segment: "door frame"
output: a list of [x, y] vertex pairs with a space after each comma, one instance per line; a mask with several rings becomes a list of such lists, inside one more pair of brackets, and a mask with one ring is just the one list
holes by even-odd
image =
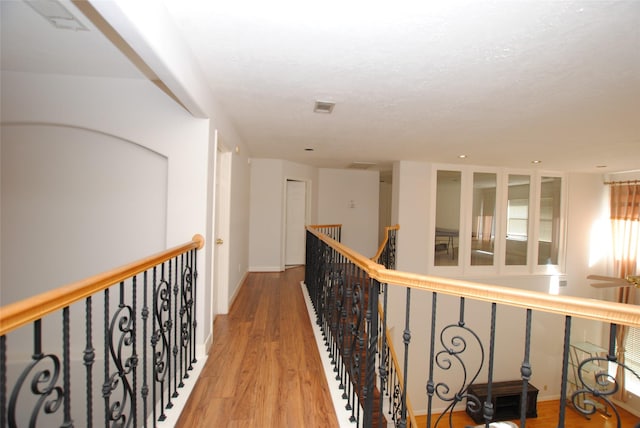
[[[213, 226], [213, 255], [212, 260], [213, 276], [212, 310], [216, 314], [227, 314], [229, 310], [229, 248], [230, 224], [231, 170], [232, 153], [222, 143], [216, 133], [217, 140], [215, 156], [214, 211]], [[219, 238], [224, 242], [219, 245], [215, 243]]]
[[310, 179], [290, 176], [285, 176], [283, 182], [282, 211], [281, 238], [281, 254], [280, 258], [281, 262], [280, 270], [284, 271], [286, 267], [286, 245], [287, 205], [287, 181], [296, 181], [305, 183], [305, 226], [310, 224], [311, 214], [311, 195], [312, 183]]

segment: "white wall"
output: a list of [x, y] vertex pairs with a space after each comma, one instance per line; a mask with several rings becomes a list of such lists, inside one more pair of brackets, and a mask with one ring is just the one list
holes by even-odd
[[[207, 164], [209, 145], [208, 120], [195, 119], [149, 82], [140, 80], [73, 77], [2, 72], [2, 123], [29, 123], [52, 124], [91, 130], [134, 142], [167, 158], [166, 212], [158, 215], [166, 218], [166, 238], [163, 246], [173, 246], [187, 241], [196, 233], [204, 234], [206, 230]], [[202, 318], [199, 322], [198, 343], [202, 343], [209, 334], [211, 323]], [[63, 249], [69, 253], [69, 260], [74, 260], [74, 254], [86, 251], [84, 247]], [[207, 269], [201, 251], [198, 264], [202, 279]], [[198, 313], [200, 317], [204, 317], [206, 297], [199, 301]], [[99, 259], [106, 255], [97, 251], [94, 256]], [[74, 269], [70, 266], [69, 275], [75, 278]], [[42, 281], [47, 283], [46, 272], [42, 272]], [[93, 227], [99, 228], [103, 225], [94, 222]], [[132, 235], [129, 242], [135, 242], [136, 236]], [[47, 251], [62, 251], [49, 247]], [[57, 224], [48, 224], [52, 228], [57, 228]], [[119, 172], [114, 168], [113, 172], [116, 176]], [[44, 216], [43, 221], [52, 220]], [[37, 243], [45, 247], [50, 244]], [[5, 187], [11, 183], [2, 183]]]
[[281, 271], [281, 246], [283, 207], [283, 161], [270, 159], [252, 159], [250, 166], [250, 207], [249, 271]]
[[379, 201], [379, 171], [328, 169], [319, 169], [318, 224], [343, 224], [341, 237], [342, 243], [359, 252], [366, 257], [371, 257], [375, 255], [377, 248]]
[[[586, 275], [606, 266], [606, 261], [593, 259], [591, 249], [599, 245], [592, 242], [592, 231], [601, 222], [603, 213], [604, 189], [601, 176], [588, 174], [568, 174], [567, 248], [566, 273], [567, 287], [559, 289], [560, 294], [595, 297], [599, 294], [587, 285]], [[394, 189], [397, 206], [393, 208], [401, 228], [398, 237], [398, 270], [427, 273], [429, 215], [431, 166], [425, 163], [402, 161], [394, 164]], [[558, 398], [560, 391], [560, 376], [564, 321], [562, 316], [534, 313], [532, 327], [532, 348], [533, 384], [540, 388], [540, 399]], [[428, 340], [430, 327], [432, 294], [413, 291], [411, 295], [411, 334], [409, 395], [417, 411], [426, 409], [425, 383], [428, 378]], [[523, 355], [525, 310], [498, 306], [497, 317], [496, 344], [497, 349], [494, 380], [519, 379]], [[465, 279], [544, 292], [549, 292], [551, 277], [547, 275], [485, 276]], [[465, 323], [480, 335], [486, 351], [488, 344], [488, 329], [490, 305], [476, 302], [466, 302]], [[389, 318], [394, 330], [395, 348], [401, 347], [404, 326], [405, 290], [394, 289], [390, 296]], [[439, 295], [436, 323], [438, 334], [444, 325], [458, 323], [459, 299]], [[574, 319], [572, 333], [574, 339], [599, 341], [602, 336], [602, 324]], [[455, 373], [436, 369], [436, 381], [444, 381], [454, 388], [458, 380]], [[465, 361], [469, 369], [476, 361], [478, 351]], [[479, 381], [486, 381], [486, 368], [484, 368]], [[444, 403], [435, 403], [434, 408], [444, 408]], [[437, 349], [442, 349], [443, 344], [436, 343]]]
[[[2, 154], [2, 229], [3, 265], [0, 293], [2, 304], [8, 304], [124, 264], [164, 249], [166, 240], [167, 188], [168, 163], [165, 157], [133, 143], [83, 129], [36, 124], [2, 125], [0, 147]], [[37, 260], [37, 267], [24, 269], [29, 260]]]
[[[248, 268], [249, 260], [248, 218], [249, 208], [249, 182], [248, 153], [245, 143], [212, 94], [202, 72], [162, 2], [133, 2], [126, 0], [103, 1], [90, 0], [91, 4], [127, 42], [189, 111], [196, 117], [210, 118], [209, 144], [215, 155], [209, 157], [209, 173], [208, 197], [215, 198], [215, 175], [216, 144], [214, 136], [216, 132], [227, 148], [235, 153], [232, 159], [231, 206], [232, 213], [230, 227], [229, 263], [226, 267], [228, 290], [212, 290], [215, 284], [210, 267], [203, 275], [208, 302], [210, 294], [233, 296]], [[207, 206], [208, 226], [205, 238], [210, 243], [214, 242], [215, 208], [212, 202]], [[204, 253], [208, 268], [212, 265], [216, 249], [216, 245], [206, 245]], [[215, 308], [207, 308], [204, 321], [208, 327], [212, 324]]]
[[280, 271], [284, 270], [284, 223], [286, 179], [292, 179], [310, 182], [310, 194], [306, 195], [310, 200], [311, 211], [310, 216], [312, 223], [315, 216], [314, 208], [316, 203], [314, 195], [318, 180], [316, 168], [282, 160], [253, 158], [250, 164], [250, 191], [249, 270], [259, 272]]
[[230, 210], [229, 251], [228, 290], [229, 304], [241, 286], [249, 267], [249, 248], [250, 190], [250, 167], [245, 149], [238, 152], [232, 151], [231, 169]]

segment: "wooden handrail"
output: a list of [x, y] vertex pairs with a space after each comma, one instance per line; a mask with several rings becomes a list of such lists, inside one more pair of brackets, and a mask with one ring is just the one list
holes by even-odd
[[400, 229], [400, 226], [397, 224], [393, 226], [386, 226], [384, 232], [384, 238], [377, 251], [374, 257], [371, 258], [371, 260], [377, 263], [389, 239], [389, 233], [392, 229], [396, 231]]
[[371, 277], [383, 283], [473, 299], [488, 302], [581, 318], [588, 319], [640, 328], [640, 306], [599, 300], [579, 297], [552, 295], [540, 292], [525, 290], [502, 286], [492, 285], [399, 271], [395, 270], [389, 270], [365, 257], [356, 251], [312, 229], [308, 230], [320, 239], [325, 242], [364, 271]]
[[322, 228], [329, 228], [342, 227], [342, 224], [319, 224], [317, 225], [309, 225], [308, 227], [313, 229], [316, 230]]
[[190, 250], [203, 248], [205, 241], [203, 236], [196, 234], [191, 241], [163, 251], [139, 260], [58, 288], [2, 307], [0, 311], [0, 337], [20, 327], [40, 319], [49, 314], [59, 310], [133, 276], [143, 272], [170, 259]]

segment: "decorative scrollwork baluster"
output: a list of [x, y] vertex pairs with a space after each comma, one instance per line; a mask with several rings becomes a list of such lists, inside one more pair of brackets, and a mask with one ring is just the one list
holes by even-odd
[[147, 378], [148, 374], [147, 367], [147, 331], [149, 311], [148, 304], [148, 271], [145, 271], [143, 275], [143, 307], [141, 313], [143, 328], [143, 336], [142, 340], [143, 346], [143, 382], [141, 390], [141, 396], [143, 400], [143, 415], [144, 427], [146, 428], [147, 424], [148, 406], [148, 398], [149, 388]]
[[83, 364], [85, 365], [86, 375], [86, 389], [87, 397], [86, 401], [87, 421], [87, 428], [92, 428], [93, 424], [93, 379], [92, 370], [95, 359], [95, 350], [92, 343], [92, 296], [86, 298], [85, 305], [85, 349], [83, 353]]
[[189, 279], [189, 287], [192, 291], [191, 308], [192, 329], [191, 332], [191, 354], [189, 370], [193, 370], [193, 364], [197, 363], [196, 348], [196, 341], [195, 341], [197, 326], [198, 325], [197, 320], [197, 287], [196, 287], [198, 276], [197, 256], [197, 252], [194, 248], [191, 252], [192, 267], [190, 271]]
[[110, 426], [119, 427], [127, 427], [134, 426], [134, 418], [135, 410], [133, 406], [134, 391], [129, 378], [132, 372], [134, 372], [137, 365], [137, 356], [133, 347], [135, 339], [134, 309], [130, 306], [125, 304], [125, 291], [124, 282], [120, 282], [118, 307], [111, 319], [109, 325], [107, 338], [109, 354], [116, 370], [108, 376], [109, 392], [109, 399], [115, 390], [119, 388], [120, 395], [116, 401], [109, 400], [107, 411], [108, 422]]
[[[484, 363], [485, 353], [482, 343], [478, 335], [466, 325], [464, 314], [465, 310], [465, 299], [460, 297], [459, 321], [455, 324], [448, 325], [441, 329], [439, 343], [441, 350], [435, 353], [434, 363], [442, 370], [460, 374], [455, 386], [440, 382], [431, 384], [431, 394], [435, 393], [437, 397], [449, 404], [436, 421], [435, 426], [445, 417], [451, 418], [452, 413], [456, 405], [467, 397], [467, 409], [474, 411], [480, 410], [481, 404], [477, 397], [466, 394], [467, 389], [478, 377]], [[476, 360], [476, 367], [468, 367], [468, 363]], [[470, 358], [469, 362], [465, 361], [466, 356]], [[476, 359], [479, 354], [479, 360]]]
[[15, 428], [19, 426], [16, 413], [18, 406], [18, 401], [24, 385], [28, 382], [30, 391], [36, 399], [29, 420], [28, 427], [35, 427], [41, 412], [45, 414], [54, 414], [62, 405], [65, 400], [65, 392], [62, 386], [57, 385], [61, 372], [61, 366], [60, 359], [55, 355], [42, 353], [42, 341], [41, 320], [36, 320], [34, 324], [34, 350], [31, 362], [27, 365], [18, 378], [13, 389], [9, 400], [7, 412], [8, 424], [9, 428]]
[[151, 338], [153, 350], [154, 401], [156, 404], [156, 389], [159, 389], [160, 401], [160, 409], [161, 413], [158, 417], [159, 422], [165, 420], [166, 416], [164, 412], [165, 408], [165, 383], [168, 377], [170, 361], [170, 340], [169, 335], [172, 323], [170, 316], [171, 300], [171, 289], [170, 285], [164, 278], [164, 264], [161, 269], [162, 275], [160, 281], [154, 286], [154, 330]]
[[181, 321], [182, 327], [182, 345], [185, 353], [184, 358], [184, 369], [185, 367], [184, 377], [189, 378], [188, 372], [193, 369], [192, 363], [194, 360], [192, 353], [192, 346], [194, 342], [193, 335], [195, 331], [194, 320], [194, 308], [195, 290], [193, 284], [194, 273], [187, 257], [183, 270], [183, 280], [182, 301], [183, 309]]
[[[178, 331], [181, 330], [181, 318], [178, 318], [178, 302], [181, 302], [181, 298], [179, 299], [178, 294], [181, 289], [179, 286], [178, 265], [178, 256], [173, 261], [174, 278], [173, 287], [173, 317], [174, 321], [173, 336], [172, 358], [173, 366], [173, 392], [171, 396], [173, 399], [178, 397], [177, 387], [178, 385], [178, 360], [179, 346], [182, 340], [178, 341]], [[169, 264], [169, 281], [171, 284], [171, 278], [172, 262], [170, 259]], [[180, 383], [182, 383], [182, 379], [180, 379]]]
[[[609, 374], [608, 369], [609, 364], [613, 364], [624, 369], [633, 375], [640, 381], [640, 375], [627, 365], [618, 362], [609, 358], [596, 356], [583, 360], [579, 365], [577, 371], [579, 383], [583, 386], [571, 395], [571, 402], [577, 411], [586, 417], [592, 415], [598, 410], [598, 404], [604, 402], [605, 408], [613, 410], [616, 420], [616, 427], [621, 428], [621, 419], [620, 414], [610, 397], [617, 393], [619, 389], [619, 385], [615, 377]], [[585, 375], [588, 371], [584, 367], [597, 365], [603, 367], [603, 371], [592, 373], [593, 379], [586, 379]]]

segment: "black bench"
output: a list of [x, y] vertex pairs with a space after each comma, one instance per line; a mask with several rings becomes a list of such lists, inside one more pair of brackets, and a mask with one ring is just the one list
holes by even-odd
[[[491, 422], [520, 419], [521, 399], [523, 385], [522, 381], [517, 380], [513, 381], [493, 382], [491, 400], [494, 412]], [[476, 423], [480, 423], [484, 422], [483, 409], [484, 402], [487, 402], [488, 388], [488, 384], [471, 384], [468, 389], [468, 394], [477, 397], [481, 404], [480, 409], [471, 410], [467, 404], [466, 412]], [[537, 399], [538, 389], [530, 383], [528, 385], [526, 401], [526, 418], [537, 418]]]

